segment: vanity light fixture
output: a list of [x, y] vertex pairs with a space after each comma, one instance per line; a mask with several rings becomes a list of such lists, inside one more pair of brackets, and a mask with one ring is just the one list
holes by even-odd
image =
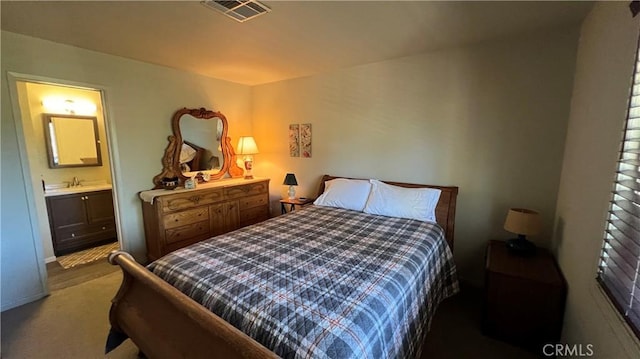
[[60, 97], [46, 97], [41, 101], [46, 113], [59, 114], [82, 115], [94, 115], [97, 109], [96, 105], [89, 101], [80, 99], [73, 100]]
[[244, 179], [252, 179], [253, 177], [252, 173], [253, 155], [259, 153], [255, 140], [252, 136], [244, 136], [239, 138], [237, 149], [237, 153], [244, 156], [243, 161], [244, 159], [245, 170], [246, 168]]
[[221, 1], [215, 0], [213, 1], [209, 0], [200, 2], [203, 6], [221, 13], [239, 22], [244, 22], [271, 11], [267, 6], [255, 0], [243, 0]]

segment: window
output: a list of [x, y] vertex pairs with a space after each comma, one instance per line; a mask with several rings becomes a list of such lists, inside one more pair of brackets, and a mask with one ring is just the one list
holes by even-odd
[[610, 298], [639, 338], [640, 335], [640, 194], [640, 65], [637, 50], [635, 67], [624, 134], [611, 199], [598, 272], [598, 280]]

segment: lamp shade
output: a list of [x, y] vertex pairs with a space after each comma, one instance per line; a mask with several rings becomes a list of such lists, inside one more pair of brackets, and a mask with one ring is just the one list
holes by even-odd
[[256, 143], [253, 137], [251, 136], [244, 136], [239, 138], [237, 149], [237, 153], [243, 155], [250, 155], [259, 153]]
[[532, 210], [520, 208], [513, 208], [508, 211], [504, 226], [504, 230], [520, 235], [531, 235], [536, 234], [540, 231], [541, 225], [540, 217], [538, 212]]
[[292, 173], [287, 173], [284, 180], [283, 185], [296, 186], [298, 185], [295, 175]]

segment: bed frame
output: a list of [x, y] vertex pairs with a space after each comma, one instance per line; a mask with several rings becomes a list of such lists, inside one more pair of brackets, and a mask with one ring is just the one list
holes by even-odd
[[[120, 266], [123, 272], [123, 281], [117, 294], [113, 299], [109, 315], [112, 328], [107, 343], [107, 349], [120, 338], [129, 337], [148, 358], [278, 358], [275, 354], [207, 309], [152, 273], [135, 261], [131, 255], [122, 251], [114, 251], [107, 257], [111, 264]], [[437, 188], [442, 190], [436, 210], [436, 221], [444, 228], [447, 241], [452, 249], [454, 228], [457, 187], [449, 187], [390, 182], [385, 183], [412, 188], [422, 187]], [[320, 184], [319, 193], [323, 193], [325, 181], [339, 177], [324, 175]]]

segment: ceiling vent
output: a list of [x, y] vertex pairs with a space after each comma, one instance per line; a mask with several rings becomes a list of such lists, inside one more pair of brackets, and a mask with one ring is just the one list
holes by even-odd
[[271, 11], [272, 10], [265, 5], [255, 0], [238, 0], [234, 1], [201, 1], [201, 4], [208, 8], [215, 10], [239, 22], [244, 22], [251, 19]]

